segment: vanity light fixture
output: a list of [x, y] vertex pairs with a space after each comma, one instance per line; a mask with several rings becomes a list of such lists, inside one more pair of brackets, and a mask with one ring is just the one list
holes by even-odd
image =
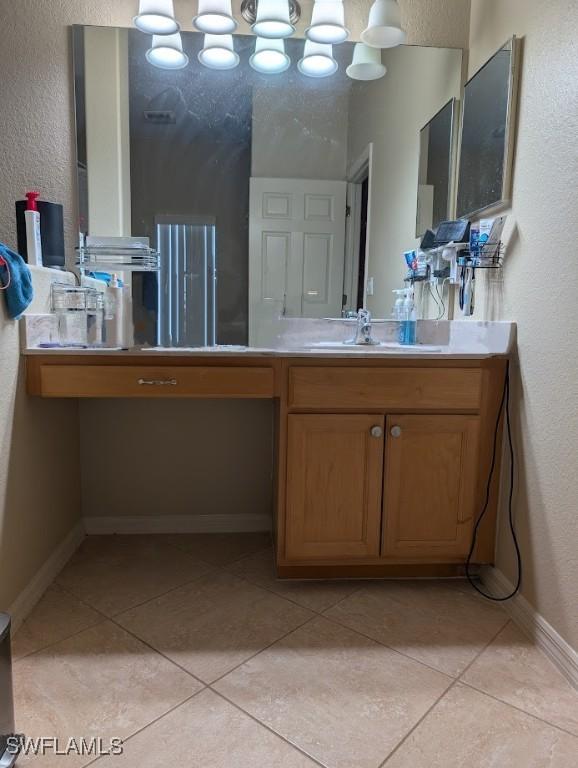
[[345, 27], [345, 17], [343, 0], [315, 0], [312, 15], [311, 24], [305, 32], [307, 38], [315, 42], [337, 44], [344, 42], [349, 37], [349, 32]]
[[177, 70], [185, 68], [189, 62], [188, 56], [184, 53], [181, 34], [179, 33], [168, 35], [154, 35], [151, 48], [146, 52], [146, 58], [149, 63], [161, 69], [172, 70]]
[[290, 57], [286, 54], [284, 40], [282, 39], [271, 39], [258, 37], [256, 40], [255, 51], [249, 61], [250, 66], [255, 70], [263, 74], [278, 74], [284, 72], [290, 67], [291, 61]]
[[256, 19], [252, 26], [252, 31], [259, 37], [271, 39], [280, 39], [289, 37], [295, 32], [295, 28], [290, 19], [290, 9], [289, 0], [257, 0]]
[[175, 17], [173, 0], [140, 0], [139, 7], [139, 13], [133, 20], [134, 26], [141, 31], [148, 34], [165, 35], [170, 35], [179, 32], [180, 26]]
[[239, 56], [234, 50], [233, 36], [230, 34], [206, 34], [204, 38], [204, 46], [198, 55], [199, 62], [205, 67], [216, 70], [227, 70], [234, 69], [239, 63]]
[[376, 0], [370, 8], [368, 25], [361, 35], [362, 42], [371, 47], [382, 48], [395, 47], [405, 43], [407, 38], [406, 32], [401, 28], [401, 13], [397, 0]]
[[232, 0], [199, 0], [198, 5], [198, 13], [193, 19], [193, 25], [200, 31], [209, 34], [219, 35], [226, 34], [231, 34], [237, 27], [237, 23], [232, 14]]
[[381, 60], [381, 50], [376, 48], [370, 47], [362, 43], [357, 43], [354, 48], [352, 63], [347, 67], [346, 72], [351, 79], [363, 81], [369, 81], [379, 79], [385, 75], [387, 71]]
[[317, 43], [307, 39], [305, 42], [303, 58], [298, 63], [298, 69], [302, 74], [310, 77], [319, 78], [326, 77], [334, 74], [338, 68], [338, 63], [333, 57], [332, 44]]

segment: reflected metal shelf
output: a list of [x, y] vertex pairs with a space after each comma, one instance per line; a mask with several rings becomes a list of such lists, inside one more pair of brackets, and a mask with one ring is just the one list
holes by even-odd
[[94, 271], [119, 272], [155, 272], [160, 270], [160, 259], [159, 252], [148, 247], [122, 247], [100, 246], [84, 246], [77, 249], [77, 267], [83, 270]]

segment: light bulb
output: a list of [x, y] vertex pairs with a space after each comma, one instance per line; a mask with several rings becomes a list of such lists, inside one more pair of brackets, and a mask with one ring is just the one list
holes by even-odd
[[290, 21], [290, 17], [289, 0], [257, 0], [257, 9], [256, 20], [252, 27], [253, 32], [259, 37], [271, 39], [282, 39], [290, 36], [294, 33], [295, 28]]
[[205, 33], [218, 35], [231, 34], [237, 27], [237, 23], [233, 17], [232, 12], [232, 4], [231, 0], [199, 0], [198, 9], [198, 14], [194, 17], [193, 22], [194, 26], [200, 31]]
[[284, 42], [281, 38], [276, 40], [263, 38], [257, 38], [254, 52], [249, 61], [250, 66], [255, 70], [264, 74], [277, 74], [286, 71], [289, 67], [291, 62], [290, 58], [285, 52], [285, 47]]
[[235, 68], [239, 63], [239, 55], [234, 51], [233, 36], [229, 34], [222, 35], [206, 34], [204, 40], [204, 49], [198, 53], [198, 59], [202, 65], [208, 68], [218, 70], [229, 70]]
[[169, 70], [176, 70], [185, 68], [189, 62], [189, 58], [183, 51], [182, 39], [180, 33], [176, 33], [171, 35], [153, 35], [152, 47], [146, 52], [146, 57], [149, 62], [156, 67]]
[[351, 79], [364, 81], [368, 81], [378, 79], [382, 77], [386, 74], [386, 68], [381, 61], [381, 52], [379, 49], [370, 47], [362, 43], [356, 43], [354, 50], [352, 62], [347, 68], [346, 73]]
[[407, 36], [401, 25], [401, 14], [397, 0], [375, 0], [370, 9], [368, 25], [361, 35], [362, 41], [370, 47], [383, 48], [395, 47], [406, 42]]
[[175, 18], [173, 0], [140, 0], [139, 7], [139, 13], [133, 20], [135, 27], [141, 31], [148, 34], [167, 35], [176, 33], [180, 30], [180, 26]]
[[338, 68], [338, 63], [333, 57], [332, 44], [324, 44], [306, 40], [304, 48], [304, 55], [298, 64], [298, 68], [301, 73], [310, 77], [320, 78], [329, 76], [335, 73]]
[[311, 24], [305, 33], [307, 38], [315, 42], [337, 44], [344, 42], [348, 38], [349, 33], [345, 26], [344, 5], [343, 0], [315, 0], [312, 15]]

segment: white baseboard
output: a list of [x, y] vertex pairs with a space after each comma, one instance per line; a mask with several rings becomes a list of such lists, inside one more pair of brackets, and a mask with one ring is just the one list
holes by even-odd
[[83, 518], [87, 535], [123, 534], [144, 534], [213, 533], [228, 532], [233, 533], [270, 531], [272, 527], [272, 519], [269, 515], [253, 514], [223, 514], [219, 515], [172, 515], [144, 516], [92, 517]]
[[[545, 653], [574, 687], [578, 688], [578, 652], [571, 647], [557, 632], [531, 605], [522, 595], [518, 594], [513, 599], [502, 604], [512, 619]], [[508, 594], [513, 590], [513, 586], [500, 570], [490, 567], [482, 569], [481, 577], [484, 584], [493, 594]]]
[[34, 577], [11, 605], [8, 611], [12, 618], [12, 631], [14, 634], [38, 602], [84, 539], [85, 535], [85, 528], [82, 521], [77, 524], [43, 564]]

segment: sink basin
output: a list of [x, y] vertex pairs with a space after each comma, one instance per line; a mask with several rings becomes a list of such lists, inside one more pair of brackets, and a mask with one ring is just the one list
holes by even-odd
[[382, 353], [387, 352], [395, 353], [408, 352], [438, 353], [442, 351], [442, 348], [438, 346], [422, 345], [402, 345], [395, 343], [380, 342], [379, 344], [373, 345], [351, 344], [346, 342], [332, 341], [324, 341], [311, 343], [306, 345], [308, 349], [316, 349], [339, 350], [351, 352], [360, 352], [364, 353], [373, 351]]
[[164, 353], [169, 352], [216, 352], [214, 351], [223, 352], [237, 352], [246, 351], [248, 347], [241, 345], [215, 345], [211, 346], [185, 347], [155, 347], [145, 350], [147, 351]]

